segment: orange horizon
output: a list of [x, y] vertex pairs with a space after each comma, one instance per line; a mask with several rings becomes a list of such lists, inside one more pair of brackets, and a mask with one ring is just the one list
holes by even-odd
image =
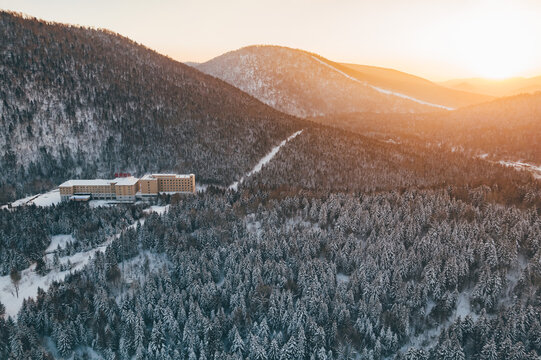
[[269, 44], [301, 49], [316, 53], [333, 61], [390, 68], [438, 82], [469, 78], [498, 79], [529, 78], [541, 75], [541, 49], [535, 48], [535, 34], [541, 33], [541, 4], [531, 0], [518, 0], [512, 3], [501, 0], [460, 0], [448, 3], [425, 0], [413, 0], [407, 4], [394, 0], [383, 0], [374, 4], [361, 4], [352, 0], [333, 2], [328, 0], [262, 1], [255, 4], [248, 0], [234, 0], [224, 3], [214, 0], [201, 0], [197, 2], [167, 0], [157, 6], [141, 1], [120, 0], [114, 3], [98, 0], [92, 3], [73, 4], [71, 0], [52, 0], [45, 4], [38, 0], [0, 0], [0, 9], [18, 12], [49, 21], [110, 29], [178, 61], [204, 62], [224, 53], [255, 44]]

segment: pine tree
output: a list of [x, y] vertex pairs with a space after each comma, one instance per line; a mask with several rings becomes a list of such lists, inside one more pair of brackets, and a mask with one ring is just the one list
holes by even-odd
[[62, 356], [66, 357], [71, 353], [73, 346], [73, 340], [70, 332], [68, 328], [64, 327], [66, 328], [59, 329], [59, 332], [57, 340], [57, 347], [59, 351]]
[[483, 360], [497, 360], [498, 358], [498, 354], [496, 345], [494, 339], [492, 338], [483, 346], [480, 359]]
[[240, 355], [244, 352], [244, 343], [240, 335], [236, 329], [235, 330], [231, 347], [231, 352], [236, 353]]

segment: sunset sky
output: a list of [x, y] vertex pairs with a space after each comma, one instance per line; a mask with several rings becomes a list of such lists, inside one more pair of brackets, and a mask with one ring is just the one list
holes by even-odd
[[541, 75], [541, 47], [538, 42], [541, 31], [541, 0], [490, 1], [460, 0], [449, 1], [433, 0], [383, 0], [375, 1], [343, 0], [200, 0], [194, 1], [84, 0], [0, 0], [0, 9], [16, 11], [48, 20], [110, 29], [181, 61], [205, 61], [224, 52], [254, 44], [275, 44], [308, 50], [337, 61], [390, 67], [436, 80], [465, 77], [484, 77], [497, 78]]

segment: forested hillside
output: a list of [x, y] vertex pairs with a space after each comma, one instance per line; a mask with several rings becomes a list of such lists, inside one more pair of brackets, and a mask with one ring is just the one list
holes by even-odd
[[112, 32], [46, 22], [0, 11], [0, 145], [0, 202], [51, 187], [71, 176], [109, 176], [118, 169], [138, 173], [152, 171], [175, 171], [198, 174], [198, 181], [225, 185], [231, 183], [252, 166], [272, 147], [301, 127], [299, 121], [273, 110], [232, 86], [148, 49]]
[[523, 95], [500, 99], [490, 102], [444, 113], [432, 114], [380, 114], [368, 113], [342, 114], [333, 116], [313, 118], [317, 122], [384, 139], [392, 139], [398, 142], [402, 141], [409, 142], [418, 140], [448, 149], [460, 149], [473, 156], [486, 154], [485, 159], [497, 161], [501, 160], [524, 161], [539, 165], [541, 164], [541, 92], [530, 95]]
[[286, 188], [334, 191], [359, 191], [366, 193], [412, 188], [476, 187], [482, 185], [498, 191], [489, 196], [495, 201], [515, 205], [527, 198], [529, 202], [541, 205], [540, 188], [539, 183], [528, 173], [518, 172], [482, 159], [472, 158], [466, 154], [427, 146], [420, 142], [413, 142], [402, 145], [361, 136], [350, 132], [324, 127], [306, 129], [279, 152], [275, 158], [259, 173], [248, 179], [247, 185], [254, 187]]

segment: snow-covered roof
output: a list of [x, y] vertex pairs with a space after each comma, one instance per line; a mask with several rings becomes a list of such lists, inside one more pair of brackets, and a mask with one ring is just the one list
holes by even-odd
[[152, 176], [154, 175], [149, 174], [145, 174], [141, 179], [142, 180], [154, 180], [156, 179]]
[[117, 185], [135, 185], [139, 180], [139, 179], [132, 176], [128, 177], [123, 177], [117, 178], [111, 181]]
[[129, 177], [116, 178], [111, 180], [105, 179], [79, 179], [69, 180], [58, 186], [60, 187], [85, 186], [109, 186], [114, 184], [119, 185], [135, 185], [139, 180], [138, 178], [131, 176]]
[[114, 180], [96, 179], [75, 179], [73, 180], [69, 180], [61, 184], [59, 187], [83, 186], [107, 186], [111, 185], [112, 182], [116, 182]]
[[185, 179], [189, 178], [195, 175], [191, 174], [183, 174], [163, 173], [155, 173], [153, 174], [146, 174], [140, 179], [146, 180], [150, 180], [155, 179], [159, 177], [174, 178], [180, 178]]
[[188, 178], [194, 174], [187, 175], [181, 174], [152, 174], [153, 177], [167, 177], [184, 178]]

